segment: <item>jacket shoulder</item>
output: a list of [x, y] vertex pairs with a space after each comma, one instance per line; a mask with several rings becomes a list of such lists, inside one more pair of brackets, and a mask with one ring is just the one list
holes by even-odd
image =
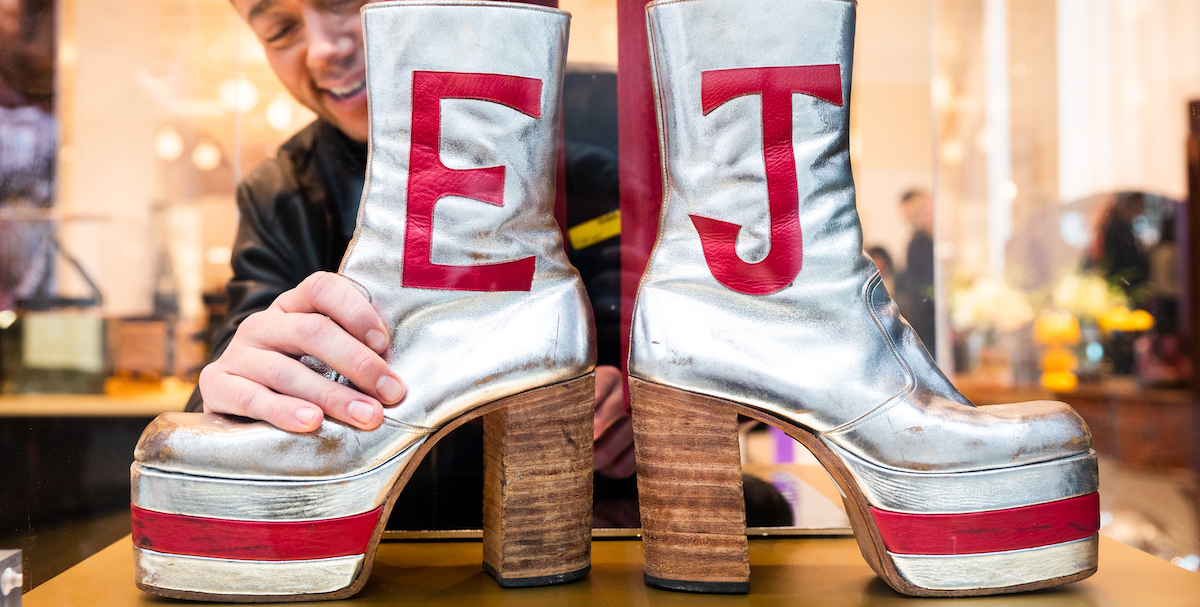
[[293, 194], [301, 192], [309, 186], [307, 177], [311, 172], [318, 141], [318, 123], [314, 121], [281, 145], [276, 157], [265, 160], [245, 175], [239, 185], [239, 200], [247, 197], [259, 206], [269, 205], [281, 194]]

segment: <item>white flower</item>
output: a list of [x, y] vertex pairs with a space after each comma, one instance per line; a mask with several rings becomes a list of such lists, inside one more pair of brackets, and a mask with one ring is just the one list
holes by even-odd
[[954, 292], [951, 297], [952, 321], [955, 327], [961, 330], [974, 329], [1006, 332], [1015, 330], [1030, 322], [1034, 316], [1034, 312], [1025, 293], [1011, 287], [1003, 280], [985, 277], [976, 279], [970, 288]]

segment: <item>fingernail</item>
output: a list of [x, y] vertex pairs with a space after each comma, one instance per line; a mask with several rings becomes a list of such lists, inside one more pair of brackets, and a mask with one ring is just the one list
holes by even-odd
[[348, 411], [351, 417], [352, 417], [361, 424], [367, 424], [371, 422], [374, 416], [374, 407], [367, 403], [359, 401], [352, 401], [348, 407]]
[[366, 339], [367, 337], [368, 346], [377, 352], [382, 352], [387, 345], [387, 337], [383, 332], [377, 329], [371, 329], [367, 334]]
[[310, 426], [316, 423], [321, 416], [321, 414], [318, 410], [310, 408], [302, 408], [296, 412], [296, 417], [300, 423], [306, 426]]
[[378, 393], [385, 402], [392, 403], [397, 402], [403, 394], [403, 387], [397, 379], [391, 376], [383, 376], [378, 381], [376, 386]]

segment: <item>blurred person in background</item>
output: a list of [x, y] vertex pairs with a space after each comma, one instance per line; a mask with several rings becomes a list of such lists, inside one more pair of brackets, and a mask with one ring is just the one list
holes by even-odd
[[910, 189], [901, 196], [900, 205], [902, 213], [913, 228], [913, 234], [907, 249], [905, 270], [896, 280], [896, 300], [902, 315], [910, 324], [927, 347], [932, 347], [936, 343], [934, 282], [934, 244], [933, 239], [934, 217], [934, 199], [930, 193], [922, 189]]
[[9, 310], [35, 286], [44, 284], [43, 275], [53, 264], [33, 264], [34, 258], [53, 229], [43, 211], [52, 207], [56, 134], [55, 120], [52, 113], [54, 48], [54, 6], [52, 0], [0, 0], [0, 310]]
[[1150, 261], [1145, 248], [1135, 233], [1134, 221], [1146, 211], [1145, 195], [1139, 192], [1118, 193], [1105, 210], [1097, 227], [1097, 235], [1092, 240], [1084, 267], [1099, 270], [1108, 282], [1119, 289], [1129, 297], [1132, 306], [1144, 306], [1148, 293], [1146, 286], [1150, 270]]

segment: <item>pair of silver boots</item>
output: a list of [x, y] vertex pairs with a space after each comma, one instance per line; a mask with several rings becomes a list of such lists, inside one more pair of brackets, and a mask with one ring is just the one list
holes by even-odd
[[[665, 191], [658, 241], [640, 286], [634, 315], [629, 366], [647, 583], [663, 588], [709, 592], [747, 592], [749, 575], [736, 429], [738, 413], [773, 424], [808, 446], [838, 483], [865, 559], [896, 591], [925, 597], [991, 594], [1059, 585], [1087, 577], [1097, 568], [1097, 463], [1084, 422], [1063, 403], [1039, 402], [976, 408], [952, 387], [899, 314], [862, 247], [847, 141], [855, 5], [839, 0], [668, 0], [647, 7]], [[328, 420], [313, 434], [289, 434], [265, 424], [209, 414], [164, 414], [148, 427], [136, 451], [131, 478], [136, 581], [147, 592], [189, 599], [270, 601], [343, 598], [365, 585], [390, 507], [430, 445], [461, 423], [483, 416], [485, 432], [484, 567], [504, 586], [542, 585], [580, 579], [590, 568], [593, 330], [585, 291], [565, 255], [553, 212], [559, 101], [569, 16], [557, 10], [508, 3], [412, 1], [374, 4], [363, 9], [371, 119], [371, 160], [356, 233], [340, 272], [364, 286], [393, 329], [389, 365], [411, 380], [406, 398], [370, 433]]]

